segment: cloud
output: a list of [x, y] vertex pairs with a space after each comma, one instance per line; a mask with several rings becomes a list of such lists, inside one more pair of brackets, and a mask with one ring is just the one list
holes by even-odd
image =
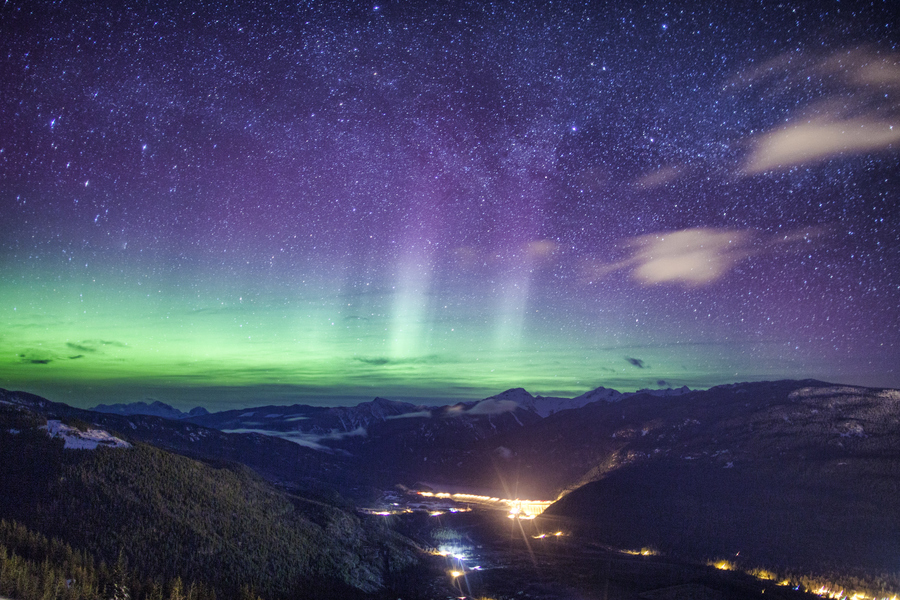
[[98, 350], [94, 347], [85, 345], [86, 344], [78, 344], [70, 342], [67, 342], [66, 345], [69, 348], [81, 352], [95, 352]]
[[635, 183], [636, 187], [647, 188], [656, 188], [673, 182], [681, 176], [684, 167], [678, 165], [670, 165], [659, 169], [653, 172], [647, 174], [638, 179]]
[[644, 235], [627, 241], [626, 245], [634, 250], [631, 257], [617, 263], [590, 265], [589, 274], [598, 277], [622, 269], [630, 269], [634, 278], [644, 284], [677, 283], [695, 286], [709, 283], [721, 277], [739, 261], [749, 255], [751, 238], [748, 232], [702, 228], [694, 228], [680, 231]]
[[637, 263], [633, 272], [634, 277], [645, 283], [653, 284], [667, 282], [677, 282], [695, 285], [707, 283], [719, 278], [739, 261], [747, 256], [750, 237], [746, 232], [719, 230], [704, 228], [696, 228], [660, 235], [642, 235], [631, 243], [636, 249], [633, 260]]
[[299, 431], [276, 431], [264, 429], [246, 428], [223, 430], [226, 433], [235, 433], [246, 434], [255, 433], [265, 435], [271, 437], [278, 437], [305, 447], [317, 450], [331, 451], [331, 448], [320, 443], [323, 441], [337, 441], [351, 437], [364, 437], [368, 434], [364, 427], [360, 427], [350, 432], [342, 432], [335, 430], [325, 434], [316, 434]]
[[[41, 348], [26, 349], [17, 353], [19, 363], [37, 365], [47, 365], [53, 362], [68, 360], [77, 360], [85, 358], [87, 354], [99, 352], [103, 346], [128, 347], [124, 343], [112, 341], [98, 340], [94, 341], [66, 342], [59, 346], [48, 344]], [[75, 350], [78, 354], [71, 354], [71, 350]]]
[[551, 262], [558, 249], [559, 244], [551, 240], [543, 239], [539, 240], [534, 240], [527, 243], [524, 248], [524, 252], [529, 261], [533, 263], [542, 264]]
[[520, 407], [515, 401], [511, 400], [485, 399], [479, 402], [466, 412], [466, 414], [473, 415], [490, 415], [501, 414], [507, 412], [512, 412]]
[[353, 360], [367, 364], [375, 366], [382, 366], [390, 364], [397, 364], [389, 358], [383, 357], [377, 357], [369, 358], [361, 357], [357, 357]]
[[553, 265], [559, 252], [560, 246], [556, 241], [548, 239], [535, 239], [519, 244], [511, 244], [504, 253], [484, 250], [469, 246], [455, 248], [455, 254], [458, 267], [463, 270], [479, 270], [486, 269], [507, 268], [509, 260], [516, 261], [521, 265], [530, 268], [543, 268]]
[[752, 139], [752, 150], [742, 169], [748, 175], [823, 161], [836, 156], [884, 150], [889, 148], [900, 140], [900, 58], [897, 54], [885, 55], [874, 50], [864, 48], [837, 52], [827, 56], [816, 54], [798, 55], [793, 53], [775, 58], [750, 71], [743, 73], [730, 84], [741, 92], [751, 88], [767, 90], [768, 97], [801, 96], [811, 82], [824, 90], [824, 98], [802, 108], [799, 115], [792, 116], [784, 126], [766, 132]]
[[429, 418], [433, 415], [430, 411], [426, 410], [421, 410], [423, 411], [418, 411], [399, 414], [400, 415], [388, 415], [384, 417], [386, 421], [387, 420], [403, 419], [412, 418]]
[[39, 351], [32, 352], [21, 352], [17, 354], [20, 363], [38, 365], [47, 365], [54, 361], [57, 357], [51, 353]]
[[79, 342], [66, 342], [65, 346], [72, 350], [82, 353], [95, 353], [100, 351], [105, 346], [111, 346], [119, 348], [124, 348], [128, 347], [127, 344], [118, 341], [102, 340], [83, 340]]
[[374, 366], [410, 365], [427, 364], [440, 364], [447, 361], [439, 355], [433, 354], [419, 357], [407, 358], [371, 357], [356, 357], [352, 360]]
[[798, 244], [803, 243], [804, 251], [810, 251], [808, 244], [826, 232], [823, 228], [809, 228], [791, 231], [766, 239], [749, 230], [732, 230], [708, 228], [692, 228], [679, 231], [643, 235], [626, 241], [624, 245], [633, 251], [629, 258], [613, 263], [599, 263], [595, 261], [587, 263], [584, 275], [593, 280], [619, 270], [630, 270], [633, 278], [645, 285], [672, 283], [695, 287], [712, 283], [727, 274], [741, 261], [751, 256], [769, 253]]
[[643, 360], [641, 359], [629, 357], [625, 357], [625, 360], [634, 366], [638, 368], [642, 369], [646, 368]]
[[500, 400], [492, 398], [480, 401], [470, 406], [462, 403], [450, 406], [445, 409], [443, 416], [448, 417], [458, 417], [472, 415], [494, 415], [508, 412], [512, 412], [521, 407], [513, 400]]
[[759, 138], [754, 151], [742, 170], [747, 174], [752, 174], [825, 160], [837, 155], [883, 149], [900, 140], [900, 120], [895, 123], [865, 117], [850, 119], [842, 119], [838, 116], [821, 115], [804, 123], [791, 126], [765, 134]]
[[503, 446], [498, 446], [493, 452], [494, 455], [504, 460], [511, 460], [515, 456], [512, 450], [508, 448]]

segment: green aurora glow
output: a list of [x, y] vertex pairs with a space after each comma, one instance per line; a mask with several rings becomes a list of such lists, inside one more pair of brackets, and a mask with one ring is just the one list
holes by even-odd
[[[366, 401], [377, 395], [425, 402], [483, 398], [514, 386], [545, 395], [574, 396], [601, 385], [627, 391], [659, 384], [705, 386], [723, 382], [723, 374], [753, 346], [660, 341], [660, 323], [649, 323], [655, 333], [651, 341], [635, 323], [629, 336], [606, 337], [600, 333], [609, 323], [593, 331], [571, 327], [561, 332], [559, 320], [542, 321], [539, 308], [527, 316], [500, 308], [487, 320], [481, 307], [492, 298], [434, 297], [381, 290], [351, 295], [317, 281], [315, 297], [282, 289], [236, 296], [225, 286], [203, 288], [186, 282], [154, 284], [143, 277], [129, 284], [112, 277], [67, 278], [53, 271], [5, 278], [10, 284], [0, 288], [3, 328], [0, 379], [12, 386], [82, 405], [156, 398], [184, 407], [196, 403], [219, 406], [296, 402], [325, 403]], [[755, 371], [733, 372], [735, 378], [756, 379], [777, 372], [777, 364], [768, 364], [760, 357], [747, 365]], [[609, 315], [621, 332], [623, 321], [639, 321], [628, 310]]]

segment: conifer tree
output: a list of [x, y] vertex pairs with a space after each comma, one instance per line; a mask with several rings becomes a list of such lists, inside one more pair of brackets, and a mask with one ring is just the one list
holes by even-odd
[[120, 550], [118, 559], [113, 571], [113, 587], [111, 600], [130, 600], [131, 596], [127, 582], [127, 573], [124, 552]]
[[171, 584], [171, 589], [167, 600], [186, 600], [183, 589], [183, 583], [180, 577], [176, 577]]

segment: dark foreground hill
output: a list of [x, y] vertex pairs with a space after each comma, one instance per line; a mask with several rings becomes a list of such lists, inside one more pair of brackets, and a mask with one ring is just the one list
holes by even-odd
[[[45, 537], [57, 538], [109, 565], [122, 561], [146, 581], [168, 581], [175, 578], [204, 585], [224, 597], [236, 597], [242, 588], [250, 587], [266, 598], [313, 597], [361, 597], [387, 588], [406, 569], [414, 566], [420, 555], [410, 542], [379, 523], [367, 521], [338, 507], [279, 491], [247, 468], [232, 463], [215, 467], [138, 442], [129, 447], [65, 448], [63, 439], [48, 437], [46, 418], [21, 405], [0, 402], [0, 504], [0, 518], [17, 522]], [[87, 424], [75, 421], [67, 431], [88, 430]]]

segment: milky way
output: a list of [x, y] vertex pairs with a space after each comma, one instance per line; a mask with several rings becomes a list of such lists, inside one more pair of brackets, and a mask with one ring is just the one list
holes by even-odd
[[481, 398], [515, 386], [546, 395], [576, 395], [601, 385], [622, 390], [806, 377], [853, 384], [900, 387], [900, 38], [890, 3], [573, 3], [289, 3], [159, 2], [100, 8], [92, 2], [50, 3], [9, 0], [0, 10], [0, 384], [83, 405], [154, 398], [180, 405], [234, 406], [267, 402], [341, 403], [380, 395], [398, 399]]

